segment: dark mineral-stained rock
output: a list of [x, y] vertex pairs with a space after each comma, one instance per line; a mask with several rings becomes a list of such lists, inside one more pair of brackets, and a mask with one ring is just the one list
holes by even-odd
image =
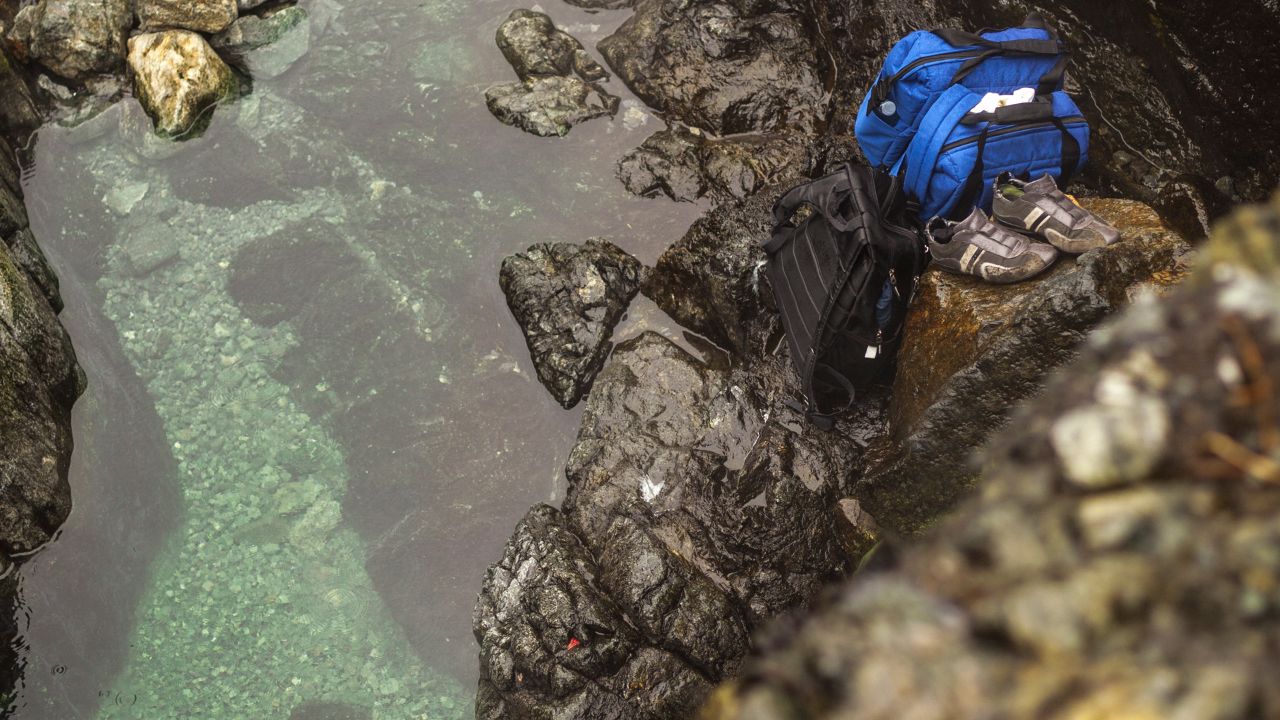
[[543, 13], [517, 8], [498, 29], [496, 37], [497, 45], [522, 81], [540, 77], [567, 76], [575, 73], [587, 82], [607, 79], [607, 73], [587, 52], [579, 41], [556, 27], [550, 17]]
[[825, 113], [825, 94], [818, 68], [816, 45], [805, 26], [804, 13], [783, 2], [723, 3], [706, 0], [638, 0], [634, 14], [616, 32], [599, 43], [599, 49], [617, 75], [646, 103], [672, 118], [719, 135], [792, 129], [808, 132], [814, 130]]
[[23, 58], [36, 61], [62, 77], [82, 80], [88, 76], [116, 71], [123, 63], [126, 52], [126, 39], [134, 18], [128, 0], [40, 0], [24, 7], [16, 16], [8, 37]]
[[[70, 412], [85, 383], [69, 341], [42, 287], [19, 266], [10, 255], [10, 237], [23, 236], [13, 243], [26, 253], [34, 250], [26, 244], [26, 214], [15, 216], [10, 207], [0, 207], [0, 228], [7, 228], [5, 244], [0, 245], [0, 447], [5, 448], [0, 460], [0, 555], [5, 563], [14, 556], [31, 552], [50, 539], [70, 511], [71, 499], [67, 476], [71, 451]], [[0, 194], [15, 195], [0, 175]], [[12, 157], [0, 157], [0, 164], [13, 163]]]
[[576, 124], [616, 113], [621, 99], [606, 92], [597, 82], [608, 78], [607, 74], [575, 38], [556, 28], [549, 16], [539, 12], [521, 9], [513, 12], [496, 33], [497, 44], [520, 78], [519, 82], [494, 85], [485, 92], [487, 107], [500, 121], [540, 136], [563, 136]]
[[619, 164], [619, 177], [630, 192], [646, 197], [655, 197], [663, 193], [676, 201], [691, 201], [707, 195], [716, 199], [742, 198], [775, 181], [780, 174], [792, 172], [804, 155], [804, 148], [794, 137], [782, 134], [746, 135], [715, 139], [678, 127], [654, 133], [640, 146], [623, 157]]
[[742, 201], [724, 203], [695, 222], [681, 239], [673, 245], [659, 258], [643, 292], [679, 323], [733, 352], [745, 363], [764, 353], [764, 343], [778, 326], [777, 314], [766, 310], [774, 306], [767, 283], [762, 284], [762, 264], [766, 258], [760, 244], [768, 238], [772, 227], [771, 210], [777, 192], [763, 191]]
[[[655, 718], [688, 716], [711, 688], [707, 680], [680, 658], [651, 646], [633, 627], [598, 579], [602, 569], [559, 511], [544, 505], [535, 507], [517, 527], [501, 561], [489, 569], [475, 611], [475, 634], [481, 646], [481, 688], [476, 717], [547, 718]], [[493, 700], [502, 704], [504, 712], [498, 714]]]
[[601, 117], [612, 116], [617, 110], [621, 99], [607, 93], [598, 84], [585, 82], [576, 77], [546, 77], [524, 82], [506, 83], [491, 87], [485, 92], [486, 103], [491, 113], [504, 123], [544, 137], [565, 135], [575, 125]]
[[24, 137], [39, 126], [41, 120], [40, 113], [36, 106], [31, 90], [6, 44], [0, 39], [0, 98], [5, 99], [0, 104], [0, 143], [5, 136]]
[[[793, 392], [783, 358], [765, 358], [750, 372], [699, 359], [659, 335], [647, 333], [619, 345], [601, 373], [587, 402], [578, 441], [566, 468], [570, 486], [563, 515], [548, 508], [534, 509], [509, 545], [505, 559], [490, 571], [477, 609], [476, 633], [483, 649], [477, 717], [530, 717], [587, 718], [603, 717], [688, 718], [688, 699], [702, 697], [705, 682], [731, 677], [749, 645], [748, 634], [771, 616], [808, 603], [826, 583], [847, 573], [874, 541], [874, 531], [856, 540], [841, 502], [848, 490], [845, 473], [858, 457], [858, 439], [876, 425], [878, 403], [869, 401], [860, 420], [842, 423], [838, 433], [818, 433], [785, 403]], [[525, 631], [523, 627], [581, 627], [584, 604], [595, 618], [607, 607], [604, 637], [626, 639], [608, 645], [610, 663], [583, 675], [588, 678], [648, 675], [679, 678], [679, 694], [663, 689], [656, 697], [645, 682], [624, 698], [615, 698], [612, 681], [592, 683], [588, 701], [579, 685], [540, 679], [554, 664], [540, 661], [553, 651], [573, 659], [572, 636]], [[545, 527], [554, 518], [557, 536], [574, 554], [555, 563], [566, 570], [552, 581], [524, 581], [516, 570], [535, 580], [549, 574], [527, 561], [530, 528]], [[547, 587], [546, 594], [569, 592], [588, 600], [524, 601], [499, 612], [490, 598], [529, 596], [531, 586]], [[513, 653], [509, 648], [535, 644], [541, 652]]]
[[986, 451], [981, 493], [900, 556], [896, 569], [857, 576], [820, 612], [800, 626], [777, 627], [739, 681], [722, 688], [699, 716], [708, 720], [916, 717], [1040, 719], [1146, 717], [1248, 718], [1280, 715], [1280, 695], [1272, 678], [1280, 653], [1274, 639], [1280, 631], [1280, 442], [1274, 420], [1280, 410], [1280, 263], [1280, 198], [1267, 210], [1249, 209], [1219, 229], [1208, 251], [1209, 265], [1169, 297], [1141, 302], [1093, 335], [1081, 353]]
[[1164, 226], [1151, 209], [1133, 201], [1091, 200], [1085, 205], [1123, 230], [1122, 240], [1114, 246], [1073, 258], [1066, 256], [1040, 280], [1008, 286], [989, 285], [973, 278], [932, 271], [925, 276], [908, 320], [899, 357], [890, 415], [890, 440], [879, 444], [857, 494], [878, 522], [901, 532], [919, 531], [948, 509], [971, 485], [975, 472], [969, 461], [971, 453], [999, 428], [1009, 408], [1038, 391], [1049, 371], [1072, 358], [1085, 335], [1107, 316], [1128, 303], [1135, 287], [1144, 283], [1167, 284], [1176, 278], [1179, 257], [1189, 249], [1184, 240]]
[[500, 282], [510, 308], [524, 334], [539, 378], [560, 404], [566, 408], [574, 406], [588, 390], [612, 347], [610, 339], [614, 327], [639, 289], [644, 269], [640, 262], [608, 241], [590, 240], [580, 245], [571, 243], [540, 244], [502, 261]]

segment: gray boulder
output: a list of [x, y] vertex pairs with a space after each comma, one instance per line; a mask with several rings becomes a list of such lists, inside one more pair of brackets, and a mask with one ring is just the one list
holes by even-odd
[[556, 27], [548, 14], [517, 8], [498, 29], [496, 36], [498, 46], [521, 80], [542, 77], [577, 75], [587, 81], [607, 80], [608, 74], [587, 52], [579, 41]]
[[1064, 256], [1044, 277], [1011, 286], [996, 286], [934, 270], [925, 275], [906, 326], [891, 403], [889, 436], [875, 445], [856, 494], [878, 522], [901, 532], [915, 532], [929, 526], [970, 488], [977, 473], [969, 456], [1000, 428], [1010, 408], [1037, 392], [1050, 371], [1073, 357], [1084, 337], [1103, 319], [1128, 304], [1137, 287], [1169, 284], [1178, 278], [1179, 260], [1190, 248], [1181, 237], [1164, 226], [1151, 209], [1137, 202], [1118, 200], [1084, 200], [1086, 206], [1122, 230], [1122, 240], [1115, 245], [1074, 258]]
[[825, 113], [825, 92], [818, 68], [816, 44], [806, 26], [807, 12], [783, 2], [723, 3], [710, 0], [638, 0], [634, 14], [616, 32], [599, 43], [599, 49], [614, 72], [647, 104], [675, 120], [719, 135], [792, 129], [808, 132], [815, 130]]
[[24, 7], [16, 15], [8, 37], [22, 58], [36, 61], [62, 77], [79, 80], [94, 75], [114, 72], [121, 67], [126, 53], [126, 39], [134, 18], [128, 0], [40, 0]]
[[[1279, 633], [1280, 477], [1273, 421], [1280, 404], [1268, 389], [1280, 381], [1280, 231], [1279, 199], [1267, 209], [1250, 208], [1219, 228], [1195, 279], [1168, 298], [1140, 303], [1093, 335], [1080, 354], [985, 452], [983, 491], [902, 554], [894, 569], [857, 576], [805, 623], [780, 625], [762, 639], [763, 653], [746, 666], [741, 680], [721, 688], [699, 716], [712, 720], [901, 717], [967, 718], [1186, 717], [1226, 719], [1275, 716], [1280, 710], [1272, 669], [1280, 662], [1280, 650], [1272, 640]], [[1116, 417], [1125, 419], [1120, 433], [1080, 432], [1109, 426]]]
[[502, 122], [543, 137], [565, 135], [573, 126], [596, 118], [614, 116], [621, 100], [607, 93], [598, 84], [585, 82], [576, 77], [556, 77], [534, 78], [527, 82], [506, 83], [490, 87], [485, 93], [486, 104], [491, 113]]
[[713, 139], [681, 127], [674, 127], [651, 135], [642, 145], [624, 156], [618, 166], [619, 177], [628, 190], [643, 197], [667, 196], [676, 201], [691, 201], [706, 196], [718, 200], [743, 198], [776, 181], [779, 175], [791, 172], [804, 156], [804, 147], [786, 134], [756, 134]]
[[136, 10], [143, 32], [170, 29], [183, 29], [206, 33], [218, 33], [227, 28], [238, 16], [237, 0], [136, 0]]
[[562, 243], [534, 245], [524, 252], [504, 259], [501, 267], [500, 282], [510, 308], [524, 334], [539, 378], [560, 404], [566, 408], [574, 406], [588, 390], [612, 347], [610, 339], [614, 325], [622, 318], [631, 300], [638, 293], [644, 269], [640, 262], [608, 241], [590, 240], [582, 244]]
[[607, 79], [608, 75], [575, 38], [556, 28], [550, 17], [539, 12], [518, 8], [499, 28], [495, 36], [498, 46], [519, 77], [519, 82], [496, 85], [485, 91], [486, 103], [491, 113], [501, 121], [540, 136], [563, 136], [574, 125], [596, 118], [615, 115], [621, 100], [605, 91], [596, 82]]

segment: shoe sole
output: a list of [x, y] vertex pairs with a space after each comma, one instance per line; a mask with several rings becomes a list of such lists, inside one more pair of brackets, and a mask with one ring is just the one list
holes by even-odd
[[1024, 227], [1013, 224], [997, 215], [994, 215], [996, 222], [1003, 227], [1027, 237], [1043, 240], [1064, 253], [1078, 255], [1100, 247], [1105, 247], [1105, 243], [1093, 240], [1081, 241], [1069, 238], [1053, 228], [1046, 228], [1042, 234], [1030, 230]]

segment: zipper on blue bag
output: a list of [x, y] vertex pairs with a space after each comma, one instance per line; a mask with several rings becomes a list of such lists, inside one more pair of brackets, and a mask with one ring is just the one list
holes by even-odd
[[[1050, 120], [1031, 124], [1012, 126], [988, 133], [988, 143], [995, 139], [1055, 126]], [[940, 154], [968, 145], [978, 143], [979, 136], [975, 135], [945, 144], [940, 150]], [[1063, 124], [1068, 127], [1078, 126], [1088, 120], [1081, 116], [1075, 116], [1062, 119]]]

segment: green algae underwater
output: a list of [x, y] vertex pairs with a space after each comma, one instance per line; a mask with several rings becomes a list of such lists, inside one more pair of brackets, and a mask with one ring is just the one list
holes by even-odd
[[[578, 413], [561, 411], [537, 382], [495, 280], [500, 259], [535, 242], [605, 236], [650, 262], [702, 209], [629, 198], [614, 176], [615, 160], [661, 124], [595, 121], [558, 140], [537, 139], [497, 123], [485, 110], [481, 90], [512, 75], [493, 43], [493, 31], [513, 6], [491, 0], [464, 5], [386, 0], [355, 6], [309, 2], [302, 59], [255, 82], [251, 94], [217, 108], [204, 135], [178, 143], [156, 137], [140, 108], [128, 98], [83, 123], [40, 131], [25, 184], [33, 228], [72, 298], [63, 316], [89, 375], [90, 389], [76, 413], [75, 511], [58, 539], [23, 569], [25, 680], [8, 718], [453, 718], [470, 716], [476, 658], [468, 618], [482, 575], [529, 504], [557, 499]], [[558, 3], [547, 11], [590, 47], [626, 14], [588, 13]], [[237, 272], [280, 279], [234, 292]], [[154, 417], [154, 439], [144, 439], [144, 423], [131, 417]], [[633, 101], [615, 79], [609, 89]]]

